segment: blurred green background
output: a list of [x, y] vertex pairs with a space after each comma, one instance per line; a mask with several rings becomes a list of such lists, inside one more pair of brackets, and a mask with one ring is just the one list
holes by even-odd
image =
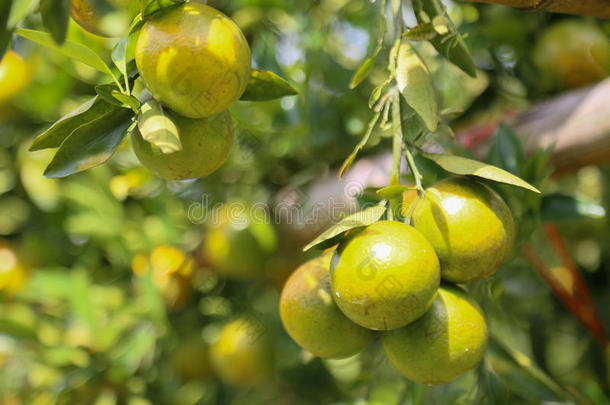
[[[307, 211], [316, 203], [327, 204], [340, 181], [332, 176], [364, 132], [371, 114], [367, 106], [370, 91], [384, 79], [385, 63], [378, 63], [368, 80], [355, 90], [347, 89], [352, 73], [377, 44], [379, 6], [366, 0], [293, 1], [289, 0], [208, 1], [234, 19], [252, 47], [254, 66], [279, 73], [300, 91], [300, 95], [263, 103], [239, 102], [230, 110], [236, 125], [236, 143], [225, 166], [205, 179], [183, 182], [163, 182], [140, 166], [126, 139], [108, 164], [61, 180], [43, 178], [42, 173], [51, 156], [48, 152], [27, 152], [31, 140], [53, 122], [94, 95], [93, 85], [103, 80], [95, 70], [15, 36], [12, 48], [25, 61], [10, 78], [0, 78], [0, 404], [294, 404], [321, 403], [352, 404], [543, 403], [610, 403], [607, 351], [570, 312], [518, 248], [496, 276], [471, 288], [487, 315], [494, 337], [481, 367], [442, 387], [424, 387], [406, 382], [386, 361], [378, 341], [352, 359], [323, 361], [305, 353], [284, 333], [278, 314], [279, 291], [290, 272], [315, 253], [301, 254], [301, 248], [314, 237], [329, 218], [305, 214], [308, 224], [279, 214], [287, 206]], [[448, 2], [450, 15], [463, 34], [480, 70], [475, 80], [438, 56], [428, 43], [418, 48], [433, 72], [442, 107], [463, 111], [448, 122], [456, 129], [484, 123], [575, 88], [602, 80], [610, 71], [599, 64], [589, 67], [578, 51], [591, 40], [601, 61], [610, 61], [609, 22], [590, 18], [516, 11], [507, 7]], [[591, 304], [580, 311], [610, 327], [610, 247], [606, 212], [610, 207], [610, 168], [590, 165], [567, 175], [542, 181], [548, 173], [542, 152], [525, 157], [499, 146], [488, 154], [488, 160], [520, 174], [556, 198], [528, 200], [524, 195], [499, 187], [520, 225], [520, 246], [530, 246], [560, 282], [575, 282], [558, 255], [549, 222], [555, 224], [599, 311], [598, 319]], [[228, 321], [244, 317], [256, 324], [270, 350], [250, 373], [262, 381], [233, 381], [210, 368], [208, 351]], [[109, 3], [103, 10], [99, 29], [122, 36], [132, 16], [126, 5]], [[71, 20], [67, 38], [92, 46], [106, 60], [117, 39], [92, 36]], [[362, 155], [370, 166], [379, 163], [374, 157], [391, 148], [387, 134], [377, 130]], [[40, 16], [33, 12], [20, 25], [40, 29]], [[422, 168], [428, 180], [442, 176], [433, 168]], [[567, 204], [554, 192], [575, 196]], [[411, 26], [410, 4], [405, 2], [405, 17]], [[4, 97], [10, 83], [21, 89]], [[372, 169], [360, 168], [362, 176], [369, 176]], [[227, 221], [226, 216], [237, 215], [241, 221]], [[567, 21], [563, 29], [548, 30]], [[25, 4], [35, 11], [36, 1]]]

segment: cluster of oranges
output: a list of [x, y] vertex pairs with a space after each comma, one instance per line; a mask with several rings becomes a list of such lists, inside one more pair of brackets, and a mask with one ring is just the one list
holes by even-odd
[[153, 98], [170, 108], [167, 114], [178, 129], [182, 150], [166, 153], [153, 144], [145, 140], [137, 129], [132, 133], [132, 143], [136, 154], [143, 165], [162, 178], [176, 180], [203, 177], [215, 171], [226, 159], [233, 143], [233, 127], [231, 117], [227, 109], [237, 101], [246, 89], [251, 71], [251, 55], [249, 46], [243, 34], [234, 22], [216, 9], [197, 2], [190, 2], [153, 16], [143, 25], [137, 41], [135, 59], [139, 72]]
[[488, 330], [484, 315], [477, 304], [459, 284], [490, 277], [510, 254], [515, 232], [511, 212], [501, 197], [486, 185], [468, 178], [454, 177], [439, 182], [425, 191], [425, 198], [415, 200], [411, 208], [411, 225], [396, 221], [380, 221], [366, 227], [354, 229], [332, 254], [313, 259], [297, 269], [284, 286], [280, 301], [281, 319], [289, 335], [304, 349], [321, 358], [345, 358], [359, 353], [380, 333], [383, 348], [391, 363], [406, 377], [417, 382], [436, 385], [449, 382], [479, 364], [487, 347]]

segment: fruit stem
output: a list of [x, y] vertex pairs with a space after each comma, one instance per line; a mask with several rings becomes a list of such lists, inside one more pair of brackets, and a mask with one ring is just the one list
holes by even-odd
[[404, 149], [407, 162], [412, 173], [415, 181], [417, 192], [419, 197], [425, 197], [425, 190], [422, 184], [421, 179], [422, 181], [422, 176], [419, 171], [416, 165], [412, 154], [410, 150], [405, 145]]
[[393, 160], [390, 184], [388, 185], [396, 185], [400, 184], [399, 176], [400, 174], [400, 166], [402, 154], [403, 141], [402, 140], [402, 127], [400, 109], [400, 102], [398, 90], [394, 87], [391, 91], [392, 113], [393, 144], [392, 146], [393, 150]]

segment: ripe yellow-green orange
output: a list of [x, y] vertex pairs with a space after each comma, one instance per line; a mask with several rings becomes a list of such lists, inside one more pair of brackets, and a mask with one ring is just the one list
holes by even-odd
[[553, 25], [543, 32], [534, 48], [533, 55], [534, 61], [542, 74], [549, 75], [558, 83], [560, 87], [574, 88], [598, 81], [610, 75], [610, 41], [608, 35], [593, 22], [581, 20], [565, 20]]
[[241, 31], [233, 21], [214, 8], [195, 2], [189, 2], [168, 12], [152, 18], [145, 23], [141, 30], [136, 47], [136, 63], [141, 75], [155, 99], [162, 102], [181, 115], [192, 118], [208, 117], [225, 110], [237, 101], [246, 88], [251, 72], [251, 55], [249, 46]]
[[263, 215], [257, 215], [257, 211], [250, 204], [234, 201], [224, 205], [210, 214], [208, 221], [208, 227], [202, 247], [202, 254], [205, 260], [217, 272], [227, 278], [244, 281], [256, 279], [264, 275], [266, 266], [266, 260], [275, 249], [277, 242], [274, 229]]
[[209, 347], [199, 334], [190, 336], [180, 341], [178, 347], [171, 353], [171, 363], [174, 370], [183, 380], [203, 380], [212, 377], [213, 373], [210, 362], [209, 355]]
[[339, 246], [332, 260], [331, 269], [331, 284], [334, 300], [345, 315], [357, 324], [373, 330], [390, 330], [404, 326], [420, 317], [432, 303], [440, 283], [439, 261], [430, 243], [414, 227], [395, 221], [381, 221], [364, 228]]
[[10, 100], [19, 94], [28, 86], [30, 79], [30, 73], [28, 65], [20, 55], [10, 49], [5, 54], [0, 61], [0, 104]]
[[210, 356], [213, 369], [220, 379], [225, 383], [232, 385], [246, 387], [256, 387], [269, 380], [273, 372], [273, 352], [269, 333], [264, 325], [257, 319], [253, 317], [242, 317], [224, 326], [217, 341], [210, 346]]
[[182, 150], [167, 154], [162, 152], [160, 148], [145, 140], [136, 127], [132, 133], [132, 143], [134, 151], [141, 163], [153, 173], [162, 178], [170, 180], [181, 180], [202, 177], [206, 176], [218, 169], [225, 161], [230, 151], [233, 140], [233, 132], [232, 121], [229, 113], [226, 111], [213, 117], [200, 119], [193, 119], [182, 117], [176, 114], [169, 114], [179, 131]]
[[374, 332], [354, 323], [343, 314], [337, 306], [332, 297], [329, 268], [331, 255], [326, 255], [309, 261], [298, 268], [287, 281], [283, 289], [280, 300], [280, 313], [283, 325], [292, 339], [302, 347], [318, 357], [337, 359], [349, 357], [358, 353], [371, 343], [375, 336]]
[[478, 365], [483, 357], [487, 346], [488, 330], [483, 314], [477, 303], [462, 290], [454, 286], [441, 286], [439, 293], [432, 307], [418, 320], [402, 328], [382, 333], [382, 343], [384, 350], [390, 361], [405, 377], [419, 383], [431, 385], [440, 385], [451, 381]]
[[466, 178], [453, 177], [438, 182], [426, 191], [427, 197], [417, 203], [412, 215], [412, 225], [425, 236], [435, 249], [441, 264], [442, 279], [453, 282], [467, 282], [488, 277], [495, 273], [496, 269], [507, 259], [512, 249], [515, 231], [512, 215], [509, 208], [498, 194], [482, 183]]

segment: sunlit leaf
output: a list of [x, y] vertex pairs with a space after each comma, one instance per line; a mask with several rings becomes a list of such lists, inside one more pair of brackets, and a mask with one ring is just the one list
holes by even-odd
[[392, 185], [385, 187], [378, 190], [376, 192], [381, 198], [389, 200], [401, 197], [405, 191], [411, 190], [415, 190], [417, 188], [413, 186], [399, 185]]
[[350, 81], [349, 88], [352, 89], [358, 86], [361, 82], [367, 78], [371, 71], [376, 61], [377, 53], [376, 53], [369, 57], [361, 64], [352, 77]]
[[452, 155], [440, 154], [422, 153], [422, 156], [433, 161], [448, 172], [460, 175], [471, 175], [490, 180], [523, 188], [537, 193], [541, 193], [538, 189], [516, 176], [504, 170], [494, 166], [470, 159]]
[[352, 229], [369, 225], [378, 221], [384, 214], [386, 210], [385, 204], [381, 204], [376, 206], [368, 208], [364, 210], [348, 216], [322, 233], [304, 248], [303, 251], [306, 251], [347, 231]]
[[408, 41], [402, 41], [398, 50], [396, 72], [396, 78], [399, 90], [405, 99], [407, 103], [422, 119], [428, 128], [432, 133], [436, 130], [438, 123], [438, 106], [436, 96], [430, 73], [426, 65]]
[[249, 81], [248, 85], [240, 100], [251, 101], [266, 101], [297, 94], [299, 93], [293, 86], [284, 79], [272, 72], [253, 69]]
[[141, 106], [138, 118], [138, 128], [142, 136], [142, 138], [160, 148], [162, 152], [167, 154], [182, 150], [182, 146], [180, 141], [179, 130], [169, 116], [165, 114], [160, 104], [153, 99], [150, 99]]

